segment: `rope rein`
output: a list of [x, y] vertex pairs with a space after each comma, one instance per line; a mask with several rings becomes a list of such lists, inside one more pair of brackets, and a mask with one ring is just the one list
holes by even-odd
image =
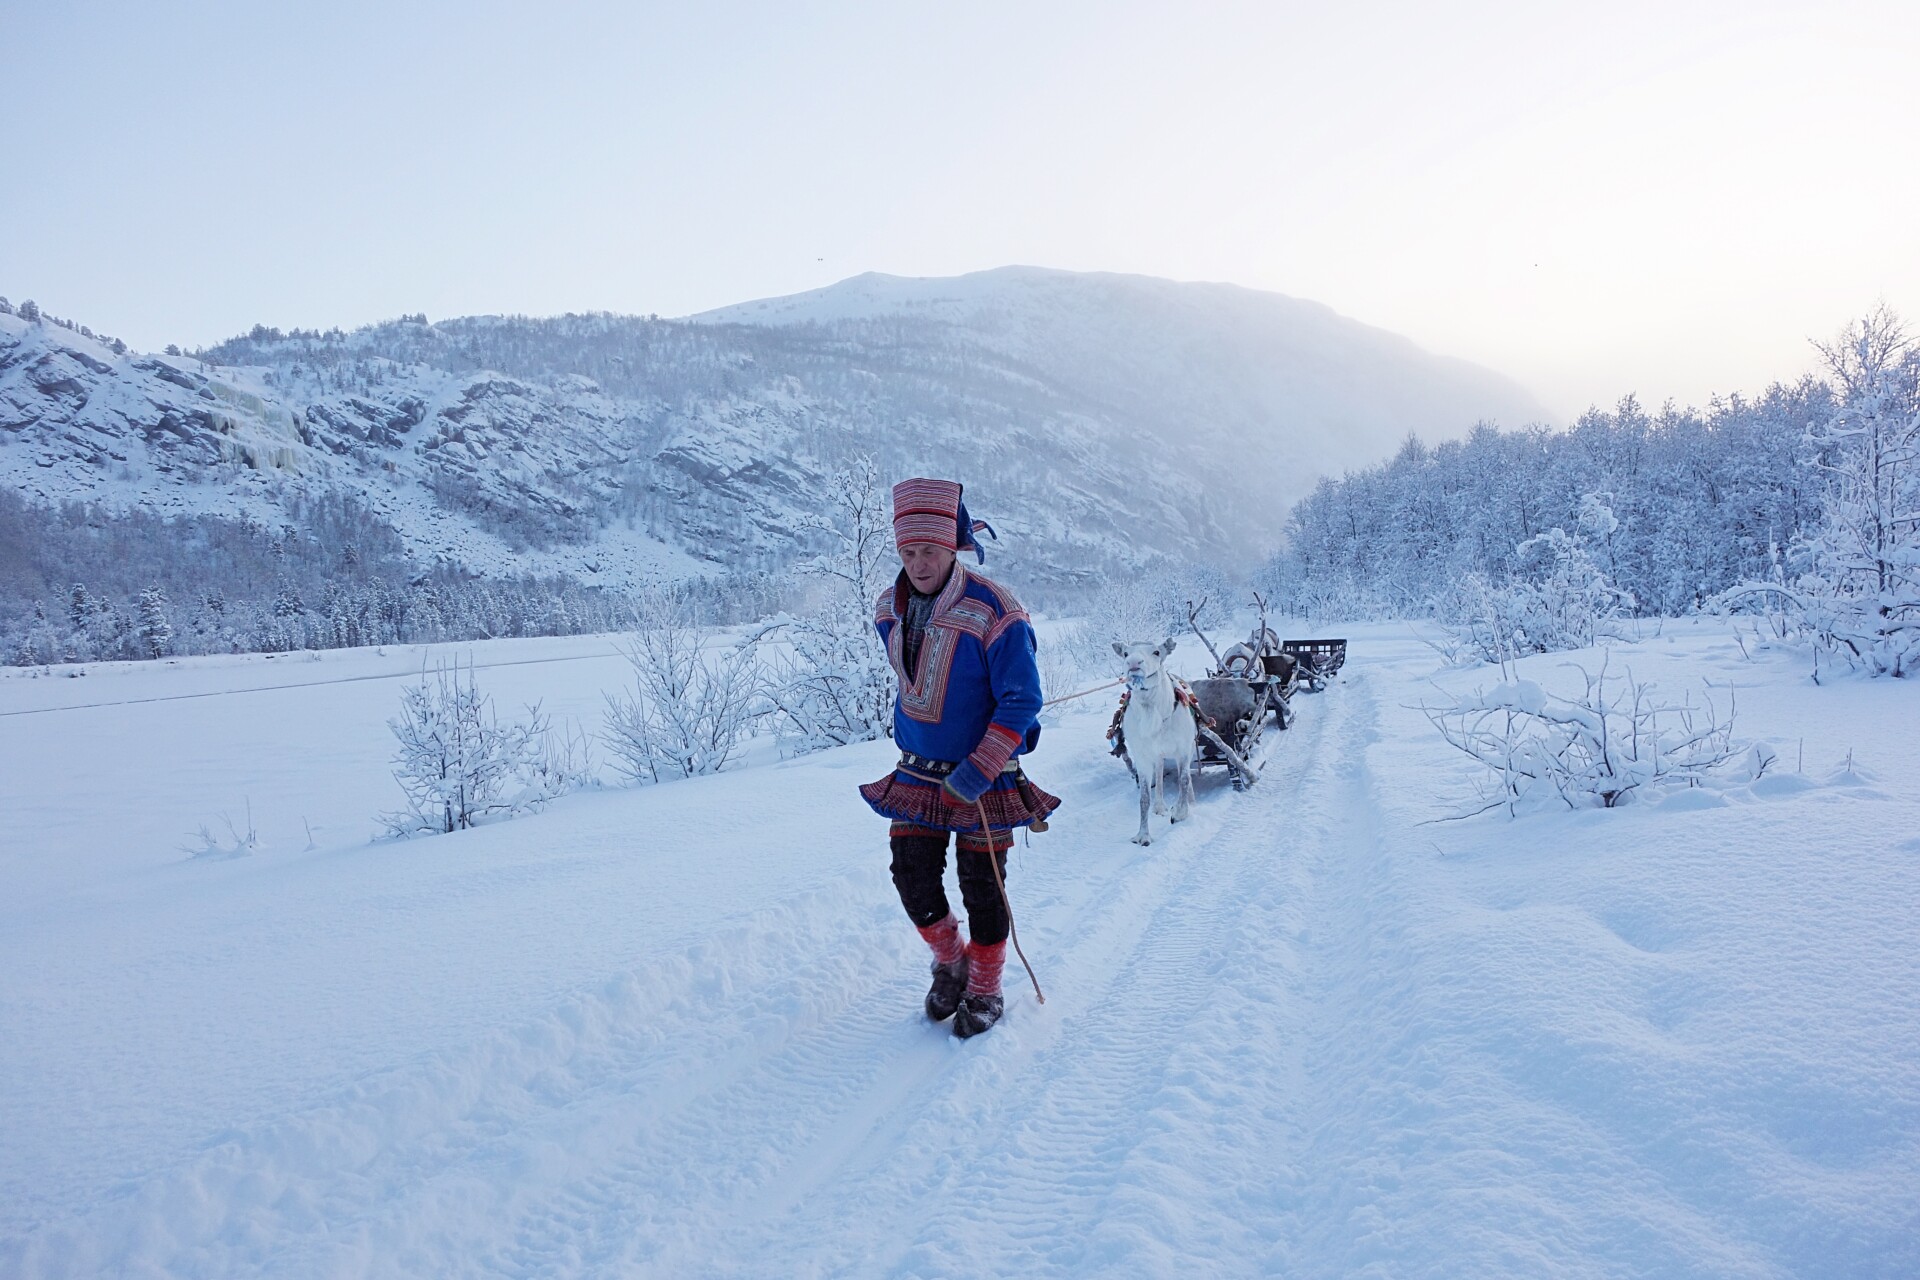
[[[1044, 1005], [1046, 1001], [1043, 991], [1018, 939], [1016, 923], [997, 855], [998, 851], [997, 840], [987, 820], [983, 803], [977, 800], [975, 805], [981, 831], [986, 837], [988, 859], [1009, 921], [1009, 935], [1016, 953], [1033, 986], [1038, 1003]], [[1115, 679], [1104, 684], [1043, 702], [1043, 708], [1074, 700], [1123, 684], [1124, 679]], [[1008, 831], [1008, 851], [1013, 847], [1013, 835]]]
[[[1008, 917], [1010, 937], [1017, 955], [1026, 971], [1033, 986], [1038, 1003], [1044, 1005], [1046, 1000], [1036, 976], [1019, 943], [1014, 917], [997, 856], [997, 842], [985, 814], [983, 802], [976, 800], [975, 805], [979, 817], [980, 827], [986, 837], [988, 858]], [[1010, 852], [1013, 845], [1012, 831], [1008, 835]]]
[[1043, 702], [1042, 708], [1049, 707], [1090, 695], [1123, 684], [1125, 679], [1115, 679], [1104, 684]]
[[[1009, 936], [1017, 956], [1028, 975], [1038, 1003], [1044, 1006], [1046, 999], [1036, 975], [1020, 944], [1014, 914], [999, 863], [997, 838], [986, 817], [983, 802], [976, 800], [975, 806], [980, 828], [986, 839], [988, 860], [1009, 922]], [[1124, 679], [1116, 679], [1097, 686], [1043, 702], [1042, 709], [1109, 689], [1124, 683]], [[1010, 852], [1014, 842], [1009, 830], [1007, 848]]]

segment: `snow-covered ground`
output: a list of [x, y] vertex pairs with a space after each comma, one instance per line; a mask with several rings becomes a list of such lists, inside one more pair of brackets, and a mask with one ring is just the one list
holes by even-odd
[[[370, 845], [376, 812], [396, 805], [385, 725], [421, 651], [185, 661], [0, 682], [0, 1275], [701, 1275], [1914, 1276], [1920, 1268], [1920, 693], [1909, 681], [1811, 685], [1790, 656], [1747, 660], [1718, 626], [1672, 625], [1613, 656], [1643, 677], [1736, 682], [1741, 735], [1771, 740], [1780, 761], [1761, 781], [1614, 810], [1432, 823], [1467, 800], [1471, 774], [1412, 706], [1495, 678], [1444, 670], [1406, 627], [1357, 627], [1345, 677], [1267, 741], [1264, 779], [1244, 796], [1209, 776], [1193, 821], [1138, 849], [1130, 780], [1104, 753], [1105, 694], [1072, 706], [1050, 726], [1031, 772], [1068, 802], [1050, 831], [1014, 853], [1010, 879], [1021, 938], [1048, 992], [1042, 1007], [1010, 965], [1006, 1021], [965, 1045], [919, 1019], [926, 958], [887, 881], [884, 830], [852, 790], [889, 765], [882, 743], [672, 785], [574, 795], [540, 815], [447, 837]], [[591, 725], [625, 667], [604, 638], [461, 645], [503, 711], [532, 700]], [[251, 809], [262, 849], [233, 860], [188, 859], [186, 833]], [[1525, 664], [1545, 684], [1578, 687], [1561, 654]]]

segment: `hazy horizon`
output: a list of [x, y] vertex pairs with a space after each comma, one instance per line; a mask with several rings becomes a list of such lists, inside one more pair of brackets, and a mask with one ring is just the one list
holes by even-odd
[[1920, 102], [1920, 13], [1908, 5], [1709, 4], [1550, 12], [1519, 4], [1359, 7], [1074, 5], [958, 13], [851, 4], [820, 13], [746, 4], [683, 8], [341, 5], [320, 13], [220, 4], [68, 10], [0, 4], [0, 72], [11, 89], [10, 180], [0, 191], [0, 290], [149, 348], [209, 345], [253, 326], [348, 328], [397, 316], [604, 311], [679, 316], [820, 287], [865, 272], [936, 278], [1013, 264], [1230, 283], [1307, 300], [1515, 379], [1562, 419], [1633, 393], [1650, 406], [1755, 390], [1815, 367], [1811, 344], [1881, 301], [1920, 319], [1920, 267], [1908, 225], [1920, 178], [1903, 159]]

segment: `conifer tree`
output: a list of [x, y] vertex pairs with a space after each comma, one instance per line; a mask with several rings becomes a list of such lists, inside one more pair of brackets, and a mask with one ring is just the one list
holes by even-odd
[[145, 657], [156, 659], [169, 652], [173, 635], [173, 629], [166, 615], [167, 599], [159, 586], [151, 586], [141, 593], [138, 603], [137, 633]]

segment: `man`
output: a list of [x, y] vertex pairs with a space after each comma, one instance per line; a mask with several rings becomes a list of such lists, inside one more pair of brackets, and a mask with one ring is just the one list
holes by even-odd
[[[1044, 820], [1060, 802], [1026, 780], [1017, 758], [1037, 745], [1042, 698], [1032, 626], [1025, 612], [1007, 590], [957, 563], [957, 551], [970, 549], [985, 563], [974, 534], [988, 527], [970, 520], [958, 482], [916, 477], [893, 488], [894, 529], [903, 571], [877, 601], [875, 622], [898, 681], [893, 728], [902, 761], [890, 775], [860, 790], [877, 813], [891, 819], [892, 875], [903, 906], [933, 952], [933, 981], [924, 1006], [930, 1020], [953, 1018], [953, 1034], [965, 1039], [993, 1027], [1004, 1010], [1000, 981], [1011, 920], [1002, 889], [1012, 828]], [[963, 942], [943, 885], [948, 843], [957, 834], [958, 877], [972, 940]]]

